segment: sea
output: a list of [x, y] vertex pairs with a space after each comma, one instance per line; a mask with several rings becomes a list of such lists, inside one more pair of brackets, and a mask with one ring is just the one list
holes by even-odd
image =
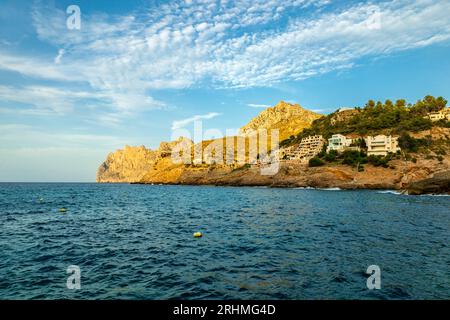
[[[450, 196], [406, 196], [393, 191], [321, 189], [291, 189], [250, 187], [180, 186], [78, 183], [0, 183], [0, 299], [318, 299], [450, 299]], [[202, 232], [202, 237], [193, 237], [195, 232]]]

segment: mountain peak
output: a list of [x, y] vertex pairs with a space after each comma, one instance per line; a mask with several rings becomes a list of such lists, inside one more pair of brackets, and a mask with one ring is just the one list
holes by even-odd
[[274, 106], [271, 108], [277, 111], [289, 112], [290, 111], [296, 112], [301, 111], [305, 111], [305, 109], [301, 107], [298, 103], [295, 103], [287, 102], [283, 100], [281, 100]]
[[283, 100], [281, 100], [273, 107], [282, 107], [291, 106], [289, 107], [296, 106], [300, 106], [299, 104], [295, 103], [287, 102]]
[[248, 135], [260, 129], [264, 129], [269, 130], [278, 128], [281, 141], [282, 140], [287, 138], [291, 135], [299, 133], [304, 127], [309, 127], [314, 120], [321, 117], [321, 115], [305, 109], [298, 104], [289, 103], [282, 100], [274, 106], [263, 110], [259, 115], [254, 118], [246, 125], [241, 128], [240, 132], [245, 135]]

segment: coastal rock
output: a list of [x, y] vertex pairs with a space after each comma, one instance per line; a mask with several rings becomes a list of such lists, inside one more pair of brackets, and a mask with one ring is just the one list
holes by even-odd
[[347, 172], [341, 168], [332, 168], [324, 167], [319, 169], [313, 168], [309, 169], [310, 174], [308, 174], [307, 182], [308, 186], [319, 188], [325, 188], [334, 187], [339, 185], [351, 183], [355, 177], [351, 173]]
[[176, 140], [171, 142], [161, 142], [159, 149], [155, 150], [146, 149], [144, 146], [134, 147], [127, 146], [123, 149], [109, 154], [106, 160], [100, 166], [97, 173], [97, 182], [138, 182], [153, 168], [155, 164], [163, 158], [170, 156], [176, 146], [185, 145], [183, 146], [188, 148], [194, 143], [185, 137], [181, 137]]
[[430, 178], [411, 183], [406, 190], [409, 195], [434, 194], [450, 194], [450, 171], [440, 172], [435, 174]]
[[[271, 129], [280, 128], [280, 136], [294, 134], [311, 125], [320, 115], [303, 109], [298, 105], [290, 104], [282, 101], [274, 107], [264, 111], [240, 130], [245, 134], [244, 143], [238, 144], [238, 137], [228, 137], [201, 141], [195, 144], [189, 139], [181, 138], [171, 142], [162, 142], [157, 150], [151, 150], [144, 147], [127, 147], [110, 154], [98, 170], [97, 182], [122, 182], [152, 184], [222, 185], [237, 186], [304, 187], [354, 189], [387, 189], [404, 190], [409, 188], [411, 194], [444, 192], [448, 186], [446, 180], [432, 175], [438, 172], [450, 171], [450, 128], [438, 127], [412, 133], [418, 140], [433, 141], [433, 148], [421, 153], [408, 154], [409, 158], [404, 154], [399, 155], [390, 161], [388, 167], [365, 164], [363, 170], [336, 162], [327, 162], [321, 167], [311, 167], [294, 159], [280, 163], [279, 170], [272, 175], [263, 174], [260, 165], [254, 164], [250, 156], [254, 158], [256, 145], [251, 143], [251, 134], [260, 128]], [[226, 146], [230, 139], [234, 145], [244, 146], [243, 158], [237, 154], [237, 149], [229, 156]], [[179, 154], [182, 161], [174, 161], [174, 156]], [[345, 115], [345, 111], [341, 111], [340, 115]], [[340, 117], [338, 121], [346, 121]]]

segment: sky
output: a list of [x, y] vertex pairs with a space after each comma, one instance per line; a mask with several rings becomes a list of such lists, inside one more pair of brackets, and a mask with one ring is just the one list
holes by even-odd
[[[212, 128], [223, 132], [243, 126], [266, 107], [275, 105], [280, 100], [298, 103], [303, 107], [326, 115], [340, 107], [363, 106], [367, 100], [405, 99], [412, 103], [428, 94], [450, 98], [450, 0], [346, 1], [318, 0], [250, 0], [116, 1], [96, 0], [44, 1], [0, 0], [0, 181], [93, 182], [98, 167], [109, 153], [126, 145], [144, 145], [149, 148], [157, 148], [160, 141], [170, 141], [174, 129], [184, 128], [192, 131], [194, 120], [201, 120], [205, 129]], [[69, 10], [74, 4], [80, 10], [79, 21], [75, 11]]]

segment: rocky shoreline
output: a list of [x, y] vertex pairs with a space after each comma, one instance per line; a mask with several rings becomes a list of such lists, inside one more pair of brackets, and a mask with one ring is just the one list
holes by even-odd
[[[224, 183], [209, 184], [203, 183], [186, 183], [182, 182], [170, 183], [159, 183], [137, 182], [132, 182], [129, 184], [144, 185], [167, 185], [200, 186], [225, 187], [257, 187], [297, 189], [328, 190], [333, 190], [333, 189], [346, 191], [353, 190], [384, 190], [396, 192], [399, 194], [416, 196], [417, 195], [450, 195], [449, 180], [445, 182], [446, 187], [435, 187], [432, 185], [429, 187], [417, 188], [416, 186], [403, 189], [390, 188], [390, 186], [382, 184], [378, 185], [364, 186], [357, 185], [353, 186], [343, 185], [339, 186], [321, 187], [316, 187], [307, 185], [287, 184], [246, 184]], [[433, 180], [431, 178], [424, 181], [420, 181], [416, 183], [425, 183], [429, 180]]]
[[[234, 169], [224, 166], [210, 167], [180, 166], [170, 166], [165, 169], [155, 170], [147, 174], [141, 179], [132, 183], [141, 184], [190, 185], [235, 186], [247, 186], [279, 188], [338, 188], [344, 190], [366, 189], [377, 190], [395, 190], [408, 194], [414, 194], [435, 193], [446, 194], [450, 193], [449, 183], [448, 164], [430, 160], [420, 160], [415, 164], [399, 161], [393, 161], [393, 168], [387, 168], [367, 166], [364, 172], [357, 172], [355, 168], [342, 165], [327, 166], [316, 168], [309, 168], [308, 166], [296, 163], [282, 163], [278, 173], [272, 176], [261, 175], [259, 167], [255, 166], [243, 169]], [[440, 182], [441, 188], [429, 187], [430, 184], [436, 184], [436, 179]], [[433, 178], [436, 172], [437, 177]]]
[[98, 170], [97, 182], [104, 183], [125, 183], [148, 184], [238, 186], [262, 186], [278, 188], [339, 188], [344, 190], [361, 189], [388, 190], [395, 190], [412, 195], [428, 193], [450, 194], [449, 175], [444, 172], [450, 172], [450, 160], [447, 156], [441, 161], [417, 155], [416, 162], [397, 159], [390, 162], [388, 168], [366, 164], [363, 171], [359, 171], [354, 167], [346, 165], [329, 163], [319, 167], [313, 167], [294, 161], [288, 161], [280, 162], [280, 166], [275, 175], [263, 175], [259, 166], [255, 165], [209, 165], [205, 164], [197, 165], [173, 164], [169, 153], [159, 154], [160, 151], [149, 151], [139, 147], [128, 147], [116, 153], [111, 154]]

